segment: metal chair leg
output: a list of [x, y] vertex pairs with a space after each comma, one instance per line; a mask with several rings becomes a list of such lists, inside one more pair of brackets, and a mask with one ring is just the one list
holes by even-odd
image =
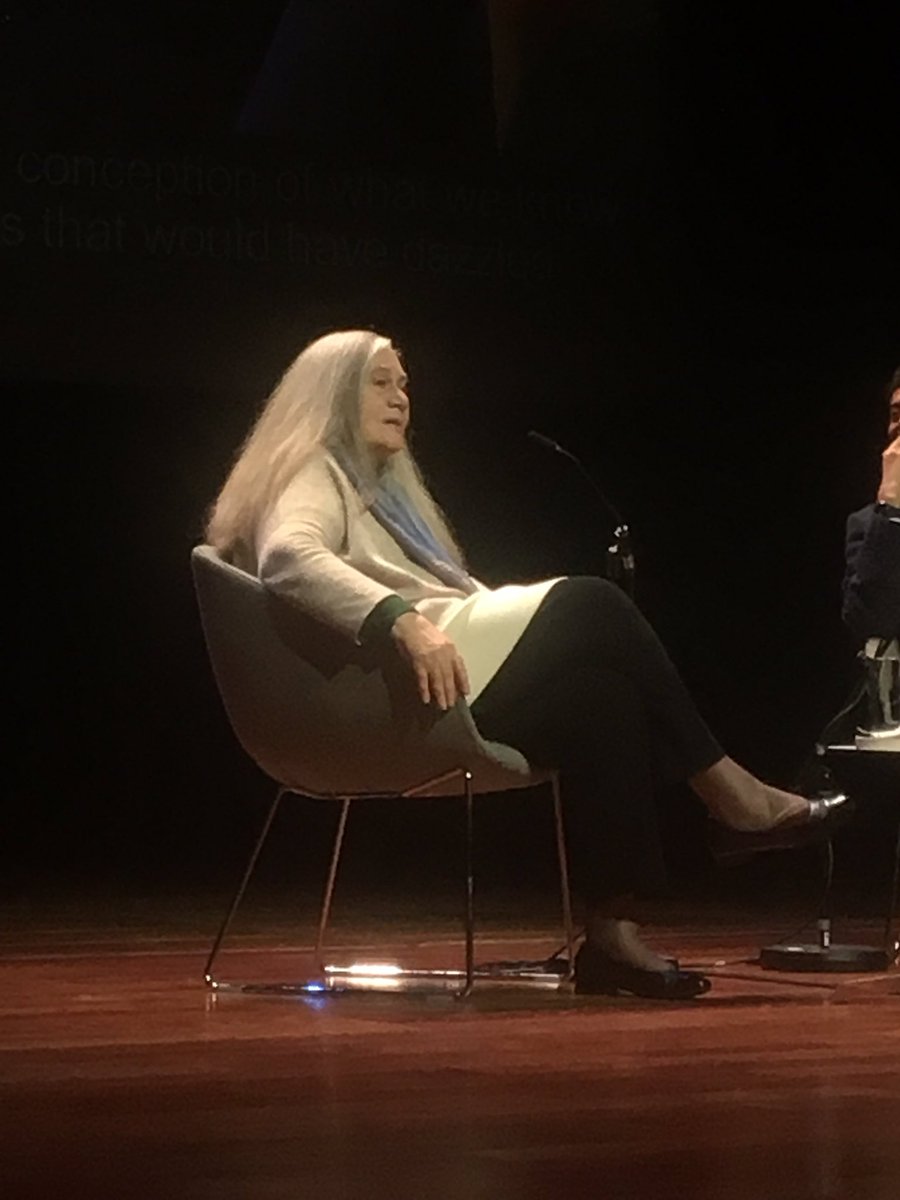
[[[462, 975], [462, 986], [454, 994], [458, 1000], [470, 995], [474, 986], [476, 974], [474, 940], [474, 791], [473, 774], [469, 770], [457, 768], [419, 788], [404, 794], [408, 796], [438, 782], [448, 782], [457, 778], [462, 778], [465, 809], [465, 900], [464, 912], [465, 966], [464, 971], [409, 969], [390, 972], [392, 980], [402, 977], [418, 980], [434, 977], [444, 980], [456, 975]], [[337, 977], [353, 973], [353, 969], [326, 965], [324, 961], [323, 949], [349, 808], [352, 797], [343, 797], [321, 909], [315, 953], [322, 974], [333, 981]]]
[[473, 843], [473, 777], [471, 771], [466, 770], [462, 772], [463, 779], [465, 806], [465, 860], [466, 882], [465, 907], [465, 985], [457, 995], [460, 999], [468, 997], [471, 993], [474, 985], [475, 972], [474, 957], [474, 866]]
[[343, 797], [341, 803], [341, 808], [321, 908], [315, 950], [315, 959], [320, 970], [324, 975], [325, 967], [323, 950], [325, 935], [329, 919], [337, 872], [344, 836], [351, 798]]
[[[460, 1000], [472, 994], [476, 977], [475, 950], [474, 871], [474, 774], [468, 769], [457, 769], [440, 778], [448, 782], [454, 777], [462, 777], [465, 812], [465, 902], [464, 913], [465, 967], [463, 972], [412, 970], [401, 973], [415, 978], [462, 976], [462, 986], [455, 994]], [[204, 981], [210, 989], [233, 987], [217, 980], [213, 973], [215, 961], [254, 871], [283, 797], [293, 789], [280, 787], [270, 808], [239, 884], [216, 936], [204, 969]], [[319, 917], [315, 954], [319, 968], [325, 976], [324, 948], [350, 805], [352, 797], [341, 797], [341, 805]], [[563, 913], [569, 966], [567, 978], [571, 978], [574, 968], [574, 937], [568, 864], [558, 775], [551, 778], [553, 794]], [[269, 991], [281, 994], [310, 990], [312, 984], [241, 984], [240, 991]]]
[[888, 962], [897, 962], [900, 949], [900, 929], [894, 930], [894, 923], [898, 913], [898, 886], [900, 886], [900, 820], [898, 823], [892, 876], [889, 887], [887, 913], [884, 934], [884, 947]]
[[257, 860], [268, 835], [281, 800], [287, 789], [279, 788], [265, 820], [264, 824], [241, 880], [214, 941], [204, 969], [204, 981], [207, 987], [215, 989], [218, 985], [213, 973], [213, 966], [223, 940], [243, 897], [250, 878], [255, 868]]
[[558, 773], [554, 773], [551, 780], [553, 795], [556, 834], [561, 890], [562, 908], [568, 964], [565, 979], [568, 983], [574, 976], [574, 932], [568, 864], [568, 858]]

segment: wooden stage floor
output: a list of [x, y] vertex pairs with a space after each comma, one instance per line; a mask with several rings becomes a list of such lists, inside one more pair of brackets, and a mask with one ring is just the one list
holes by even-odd
[[[495, 1200], [585, 1196], [633, 1200], [896, 1200], [900, 1188], [900, 975], [784, 977], [748, 964], [760, 947], [791, 928], [695, 907], [652, 938], [690, 964], [713, 964], [714, 988], [698, 1002], [675, 1004], [490, 987], [462, 1004], [447, 997], [355, 996], [297, 999], [223, 995], [212, 1001], [199, 980], [214, 913], [172, 900], [122, 908], [16, 912], [0, 943], [0, 1080], [2, 1200], [54, 1200], [58, 1197], [247, 1200], [403, 1197], [433, 1200]], [[448, 963], [458, 951], [445, 924], [407, 915], [335, 930], [343, 952], [352, 957], [374, 933], [387, 941], [387, 956], [406, 954], [422, 965]], [[308, 964], [309, 933], [275, 922], [240, 934], [226, 965], [232, 974], [300, 978]], [[554, 949], [555, 930], [493, 921], [478, 951], [489, 959], [525, 958]], [[878, 943], [875, 922], [852, 939]]]

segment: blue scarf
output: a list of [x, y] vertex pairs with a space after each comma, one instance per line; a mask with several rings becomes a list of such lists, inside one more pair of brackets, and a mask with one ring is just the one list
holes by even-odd
[[[448, 550], [440, 543], [414, 506], [406, 492], [395, 480], [383, 477], [377, 484], [369, 509], [378, 522], [393, 538], [411, 560], [417, 563], [442, 582], [467, 594], [478, 592], [478, 587], [462, 566], [452, 560]], [[357, 474], [343, 456], [336, 455], [337, 461], [356, 489], [361, 491]]]

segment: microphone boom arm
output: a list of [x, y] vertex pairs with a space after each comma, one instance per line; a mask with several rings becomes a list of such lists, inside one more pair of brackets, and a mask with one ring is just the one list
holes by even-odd
[[621, 587], [630, 598], [634, 599], [635, 560], [629, 527], [613, 504], [609, 500], [591, 475], [576, 456], [545, 435], [531, 429], [527, 435], [534, 441], [572, 462], [602, 503], [615, 522], [614, 537], [606, 552], [606, 562], [607, 576]]

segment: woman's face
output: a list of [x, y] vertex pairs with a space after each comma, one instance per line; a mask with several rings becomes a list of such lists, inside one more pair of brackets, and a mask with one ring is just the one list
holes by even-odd
[[360, 434], [363, 442], [377, 460], [383, 463], [406, 446], [406, 433], [409, 423], [409, 403], [406, 391], [408, 379], [399, 358], [392, 347], [386, 346], [378, 350], [370, 359], [363, 378], [360, 399]]

